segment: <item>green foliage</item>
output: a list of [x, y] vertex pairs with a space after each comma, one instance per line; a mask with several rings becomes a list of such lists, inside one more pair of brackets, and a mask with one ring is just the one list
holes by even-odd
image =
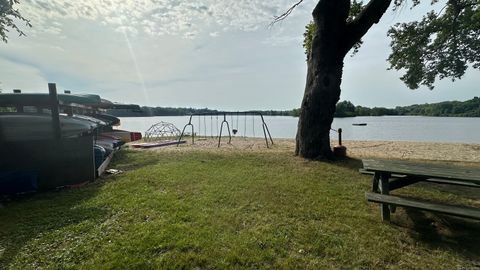
[[[480, 100], [477, 96], [472, 99], [464, 102], [454, 101], [448, 101], [439, 103], [418, 105], [414, 105], [403, 107], [397, 107], [393, 109], [380, 107], [371, 108], [360, 106], [356, 106], [349, 101], [342, 101], [337, 103], [336, 108], [335, 117], [373, 116], [394, 115], [412, 115], [435, 116], [451, 116], [474, 117], [480, 117]], [[153, 107], [142, 107], [142, 112], [137, 112], [122, 110], [108, 110], [108, 113], [120, 117], [143, 116], [180, 116], [189, 115], [195, 113], [216, 113], [220, 111], [203, 108], [205, 109], [186, 108]], [[265, 115], [280, 116], [291, 116], [298, 117], [300, 114], [300, 109], [293, 109], [281, 111], [273, 110], [255, 111]], [[14, 111], [14, 107], [8, 110], [3, 111]], [[2, 112], [1, 107], [0, 112]]]
[[[392, 39], [391, 44], [392, 52], [389, 57], [390, 69], [404, 70], [405, 74], [400, 78], [410, 89], [416, 89], [422, 84], [433, 90], [436, 79], [449, 78], [453, 81], [461, 78], [469, 67], [480, 68], [480, 0], [448, 0], [440, 12], [430, 12], [419, 21], [397, 24], [388, 31], [388, 36]], [[303, 45], [307, 59], [312, 46], [312, 42], [315, 31], [315, 25], [312, 20], [305, 28]], [[362, 11], [365, 6], [362, 1], [358, 2], [355, 0], [351, 2], [350, 15], [346, 23], [353, 21]], [[408, 2], [404, 0], [394, 0], [392, 9], [397, 10], [405, 6]], [[357, 53], [363, 41], [359, 41], [353, 48], [353, 54]], [[412, 8], [420, 4], [420, 0], [413, 0], [411, 4]], [[432, 0], [431, 4], [437, 4], [439, 0]]]
[[16, 112], [16, 108], [10, 107], [0, 107], [0, 113], [3, 112]]
[[349, 17], [347, 18], [347, 22], [350, 22], [354, 20], [362, 11], [364, 7], [363, 1], [352, 0], [351, 3], [349, 14]]
[[440, 116], [447, 117], [451, 116], [460, 117], [480, 117], [480, 98], [474, 97], [473, 99], [462, 102], [458, 101], [449, 101], [430, 104], [414, 105], [401, 107], [399, 106], [393, 109], [381, 107], [370, 108], [361, 106], [355, 106], [349, 101], [344, 101], [337, 103], [335, 117], [373, 116], [398, 115], [407, 115], [430, 116]]
[[300, 109], [292, 109], [292, 111], [291, 116], [298, 117], [300, 114]]
[[[193, 108], [184, 108], [180, 107], [176, 108], [168, 107], [151, 107], [143, 106], [140, 111], [117, 109], [108, 110], [107, 113], [119, 117], [132, 117], [155, 116], [182, 116], [200, 113], [209, 113], [214, 114], [220, 112], [217, 110], [213, 110], [206, 108], [199, 109]], [[298, 116], [299, 111], [297, 108], [292, 110], [257, 110], [251, 112], [257, 112], [261, 113], [265, 115], [278, 116]]]
[[17, 32], [20, 36], [24, 36], [26, 34], [16, 25], [16, 21], [24, 22], [27, 27], [31, 27], [30, 22], [22, 16], [18, 10], [14, 8], [14, 5], [19, 3], [19, 0], [0, 0], [0, 37], [5, 44], [8, 40], [8, 34], [10, 28]]
[[[412, 226], [412, 214], [399, 208], [393, 218], [402, 226], [391, 226], [381, 222], [377, 205], [365, 203], [364, 192], [370, 189], [371, 177], [358, 174], [359, 161], [346, 161], [339, 163], [306, 162], [293, 156], [290, 149], [275, 148], [265, 152], [241, 151], [190, 151], [187, 146], [170, 150], [154, 151], [122, 151], [116, 155], [112, 167], [123, 170], [123, 174], [106, 177], [81, 188], [38, 194], [6, 203], [0, 210], [0, 269], [375, 269], [435, 269], [473, 269], [478, 260], [480, 237], [478, 224], [470, 222], [461, 226], [449, 225], [450, 219], [436, 219], [432, 234], [431, 219], [417, 215], [413, 224], [425, 224], [429, 226]], [[470, 205], [474, 202], [453, 194], [413, 186], [401, 192], [406, 195], [427, 196], [432, 199]]]
[[403, 107], [396, 107], [395, 109], [399, 115], [416, 115], [439, 116], [447, 116], [470, 117], [480, 117], [480, 98], [476, 97], [472, 99], [464, 102], [454, 101], [450, 101], [432, 104], [414, 105]]
[[395, 109], [391, 109], [382, 107], [377, 107], [371, 108], [353, 105], [350, 101], [343, 101], [338, 103], [336, 108], [335, 117], [344, 117], [367, 116], [379, 116], [392, 115], [396, 115], [399, 113]]
[[350, 117], [355, 116], [355, 106], [349, 101], [340, 101], [342, 102], [338, 102], [336, 106], [335, 116], [338, 117]]
[[[316, 26], [314, 22], [315, 21], [310, 21], [305, 27], [305, 31], [303, 35], [304, 36], [303, 47], [308, 60], [310, 49], [311, 51], [313, 38], [314, 37], [316, 30]], [[349, 13], [349, 17], [347, 18], [347, 22], [350, 22], [354, 20], [356, 16], [360, 14], [363, 9], [364, 6], [363, 1], [352, 0]], [[358, 52], [359, 49], [363, 43], [362, 39], [360, 41], [356, 43], [353, 47], [353, 51], [352, 55], [353, 55]]]
[[307, 61], [312, 47], [312, 43], [313, 39], [316, 29], [315, 23], [312, 21], [310, 21], [305, 27], [305, 31], [303, 35], [304, 36], [303, 47], [305, 49], [305, 53], [307, 57]]
[[436, 78], [442, 79], [449, 78], [453, 81], [462, 77], [469, 66], [480, 69], [480, 0], [450, 0], [440, 12], [429, 12], [422, 20], [408, 23], [397, 24], [389, 30], [388, 34], [392, 39], [391, 44], [392, 52], [388, 59], [393, 69], [406, 71], [401, 79], [409, 88], [415, 89], [424, 84], [432, 90]]

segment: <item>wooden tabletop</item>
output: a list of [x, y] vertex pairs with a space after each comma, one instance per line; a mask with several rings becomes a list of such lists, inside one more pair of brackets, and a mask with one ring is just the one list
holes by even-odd
[[445, 165], [417, 162], [397, 160], [369, 159], [363, 159], [363, 165], [365, 170], [376, 172], [382, 172], [427, 178], [435, 178], [468, 182], [471, 182], [480, 185], [480, 167], [465, 167]]

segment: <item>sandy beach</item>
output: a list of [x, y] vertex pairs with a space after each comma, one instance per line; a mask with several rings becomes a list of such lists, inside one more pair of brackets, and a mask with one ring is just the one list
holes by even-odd
[[[347, 147], [347, 152], [348, 156], [356, 158], [364, 158], [369, 157], [420, 160], [439, 161], [473, 163], [480, 163], [480, 144], [445, 143], [427, 142], [382, 141], [344, 141], [343, 145]], [[232, 138], [231, 144], [228, 144], [228, 138], [222, 138], [221, 146], [218, 149], [218, 139], [211, 138], [205, 139], [201, 138], [195, 140], [195, 144], [192, 144], [191, 138], [187, 138], [187, 143], [183, 144], [178, 147], [173, 146], [148, 149], [151, 151], [182, 151], [206, 149], [218, 151], [269, 151], [273, 152], [278, 151], [294, 151], [295, 143], [294, 139], [274, 139], [274, 144], [270, 148], [266, 148], [266, 144], [264, 139], [254, 138]], [[332, 147], [338, 142], [332, 140]]]

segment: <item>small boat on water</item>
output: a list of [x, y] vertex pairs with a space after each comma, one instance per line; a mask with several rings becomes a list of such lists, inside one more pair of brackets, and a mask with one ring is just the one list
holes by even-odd
[[352, 123], [353, 126], [367, 126], [367, 123]]

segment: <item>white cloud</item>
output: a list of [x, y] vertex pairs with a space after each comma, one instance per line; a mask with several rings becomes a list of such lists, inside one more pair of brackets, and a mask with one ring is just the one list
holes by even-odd
[[[25, 0], [20, 7], [25, 17], [31, 19], [36, 31], [41, 31], [60, 34], [59, 21], [67, 19], [79, 19], [99, 21], [118, 30], [135, 32], [142, 31], [150, 35], [177, 35], [191, 38], [207, 26], [225, 31], [230, 30], [254, 31], [260, 27], [266, 27], [273, 17], [287, 9], [295, 1], [287, 0], [274, 0], [270, 1], [260, 0], [204, 0], [190, 1], [168, 0], [95, 0], [76, 1], [64, 0]], [[306, 10], [299, 7], [292, 16], [303, 14]]]
[[[26, 89], [30, 90], [35, 89], [39, 90], [42, 89], [46, 89], [47, 84], [48, 82], [40, 70], [32, 66], [18, 63], [0, 57], [0, 67], [2, 67], [2, 73], [0, 77], [0, 89], [3, 93], [10, 92], [14, 89]], [[22, 76], [19, 79], [19, 74]]]
[[[0, 53], [0, 80], [4, 89], [20, 88], [26, 91], [46, 91], [46, 82], [57, 82], [59, 89], [70, 89], [77, 93], [96, 93], [115, 101], [160, 106], [189, 106], [219, 108], [235, 110], [242, 109], [267, 108], [290, 109], [300, 104], [305, 82], [306, 64], [302, 46], [302, 34], [316, 0], [305, 1], [289, 18], [271, 28], [267, 27], [273, 16], [282, 12], [296, 0], [216, 0], [128, 0], [86, 0], [82, 1], [62, 0], [22, 0], [20, 6], [24, 16], [32, 20], [34, 28], [25, 30], [27, 37], [11, 36], [8, 44], [3, 44]], [[440, 85], [432, 94], [408, 91], [398, 79], [399, 73], [384, 70], [389, 49], [386, 28], [397, 20], [387, 13], [381, 24], [374, 26], [365, 37], [365, 43], [357, 56], [346, 59], [342, 99], [348, 99], [359, 105], [391, 106], [389, 102], [407, 103], [414, 97], [417, 103], [431, 101], [434, 96], [438, 99], [455, 95], [457, 99], [465, 99], [477, 94], [476, 70], [455, 86], [458, 90], [447, 91], [454, 87]], [[378, 95], [383, 88], [390, 94]]]

